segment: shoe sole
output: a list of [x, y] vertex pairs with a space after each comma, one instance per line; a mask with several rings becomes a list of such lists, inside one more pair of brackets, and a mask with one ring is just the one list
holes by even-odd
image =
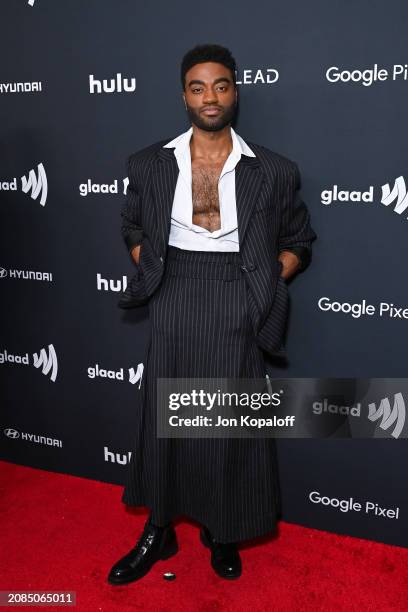
[[166, 560], [170, 558], [176, 554], [179, 551], [178, 542], [176, 541], [170, 545], [166, 550], [162, 552], [159, 559], [152, 564], [147, 570], [140, 574], [136, 577], [124, 579], [118, 579], [112, 578], [108, 576], [107, 580], [109, 584], [116, 586], [124, 585], [142, 578], [146, 575], [159, 560]]

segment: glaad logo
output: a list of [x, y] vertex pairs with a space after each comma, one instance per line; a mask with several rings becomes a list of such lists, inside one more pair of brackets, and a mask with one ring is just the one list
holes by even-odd
[[[113, 380], [117, 380], [124, 381], [124, 370], [125, 369], [121, 368], [117, 371], [113, 370], [108, 370], [99, 366], [99, 363], [94, 366], [90, 366], [87, 370], [89, 378], [94, 379], [98, 377], [103, 378], [107, 378]], [[133, 367], [128, 369], [128, 382], [132, 384], [139, 382], [139, 389], [140, 389], [143, 371], [144, 367], [143, 363], [139, 363], [136, 372]]]
[[140, 387], [142, 375], [144, 369], [144, 365], [142, 363], [140, 364], [139, 364], [136, 371], [135, 372], [134, 368], [129, 368], [129, 382], [132, 384], [136, 384], [139, 380], [139, 389]]
[[[372, 203], [374, 200], [374, 187], [372, 184], [367, 191], [360, 191], [356, 190], [352, 191], [339, 189], [338, 185], [332, 185], [334, 187], [321, 191], [321, 203], [328, 206], [334, 202], [361, 202]], [[380, 201], [383, 205], [388, 206], [395, 203], [394, 212], [401, 215], [408, 207], [408, 198], [406, 186], [403, 176], [399, 176], [394, 182], [394, 186], [391, 190], [389, 182], [381, 186], [382, 194]]]
[[407, 191], [404, 178], [400, 175], [395, 181], [392, 192], [388, 183], [382, 186], [382, 194], [381, 203], [387, 206], [391, 204], [397, 199], [396, 204], [394, 210], [396, 213], [401, 214], [407, 209], [408, 205], [408, 200]]
[[321, 194], [321, 200], [322, 204], [328, 205], [338, 201], [341, 202], [347, 202], [351, 201], [358, 202], [373, 202], [373, 185], [368, 190], [363, 192], [357, 191], [339, 190], [338, 185], [334, 185], [331, 189], [324, 190]]
[[[368, 419], [372, 422], [377, 421], [381, 418], [380, 428], [387, 432], [395, 423], [394, 428], [390, 435], [397, 439], [400, 436], [404, 428], [406, 416], [406, 411], [404, 399], [401, 392], [394, 394], [394, 404], [391, 410], [390, 401], [388, 397], [382, 399], [377, 409], [375, 403], [368, 404]], [[360, 402], [350, 406], [331, 403], [326, 397], [321, 401], [317, 401], [312, 404], [312, 412], [317, 415], [328, 414], [341, 415], [353, 417], [361, 417], [362, 412]]]
[[16, 439], [21, 438], [21, 440], [43, 444], [50, 446], [55, 446], [62, 447], [62, 440], [58, 439], [54, 439], [50, 437], [23, 432], [21, 434], [16, 430], [12, 428], [7, 428], [3, 430], [4, 435], [5, 435], [11, 439]]
[[[40, 272], [28, 270], [9, 269], [9, 277], [11, 278], [29, 280], [36, 280], [52, 282], [52, 273]], [[0, 267], [0, 279], [7, 277], [8, 273], [6, 269]]]
[[120, 292], [125, 291], [127, 284], [127, 276], [123, 274], [122, 280], [115, 281], [111, 279], [108, 280], [103, 278], [100, 273], [97, 273], [97, 290], [99, 291], [103, 290], [106, 291], [111, 290], [109, 291]]
[[122, 78], [122, 73], [117, 73], [115, 78], [107, 79], [103, 79], [102, 81], [95, 79], [93, 74], [89, 74], [89, 90], [91, 94], [98, 93], [110, 93], [133, 92], [136, 90], [136, 77], [129, 78]]
[[369, 413], [368, 417], [370, 421], [376, 421], [381, 419], [380, 428], [386, 431], [392, 427], [395, 424], [394, 428], [390, 435], [397, 439], [401, 434], [404, 427], [406, 415], [406, 409], [404, 399], [402, 393], [398, 393], [394, 394], [394, 402], [393, 407], [391, 410], [390, 401], [388, 397], [382, 399], [378, 408], [377, 409], [375, 403], [370, 403], [368, 407], [369, 409]]
[[[91, 193], [100, 194], [118, 194], [118, 180], [116, 179], [110, 184], [105, 184], [93, 183], [89, 178], [86, 183], [79, 184], [79, 191], [81, 196], [85, 197]], [[122, 179], [123, 185], [123, 194], [126, 194], [129, 178]]]
[[[31, 198], [35, 200], [40, 196], [40, 203], [43, 207], [46, 203], [48, 191], [48, 184], [45, 169], [42, 163], [39, 163], [37, 167], [38, 177], [33, 169], [29, 171], [28, 178], [25, 176], [21, 176], [21, 188], [24, 193], [31, 192]], [[0, 191], [17, 191], [17, 177], [15, 177], [10, 181], [0, 181]]]
[[[39, 354], [33, 352], [33, 365], [37, 368], [42, 368], [42, 373], [47, 376], [51, 370], [50, 379], [55, 383], [58, 371], [58, 363], [56, 354], [53, 344], [48, 344], [48, 354], [45, 348], [42, 348]], [[0, 354], [0, 365], [7, 363], [22, 365], [29, 365], [29, 356], [27, 352], [25, 355], [17, 355], [10, 353], [6, 350], [3, 350]]]
[[322, 402], [314, 402], [312, 405], [312, 409], [314, 414], [321, 415], [322, 413], [326, 413], [344, 415], [349, 415], [359, 417], [361, 413], [361, 404], [357, 403], [352, 406], [346, 406], [338, 405], [333, 403], [329, 403], [329, 399], [325, 398], [324, 397]]
[[272, 84], [278, 81], [279, 77], [279, 71], [273, 68], [268, 68], [266, 69], [245, 69], [241, 72], [243, 73], [242, 80], [239, 80], [239, 75], [237, 70], [236, 73], [236, 81], [238, 85], [249, 85], [261, 83], [262, 84]]
[[33, 354], [34, 364], [35, 368], [42, 368], [42, 374], [47, 375], [51, 370], [50, 378], [54, 383], [57, 377], [58, 369], [58, 363], [56, 353], [54, 348], [52, 344], [48, 345], [49, 352], [47, 353], [46, 349], [41, 349], [40, 354], [35, 353]]
[[31, 190], [31, 198], [36, 200], [41, 193], [40, 203], [43, 207], [45, 205], [47, 197], [48, 190], [48, 186], [47, 179], [44, 167], [42, 163], [37, 165], [38, 174], [38, 178], [35, 174], [35, 170], [30, 170], [28, 177], [28, 179], [24, 176], [21, 178], [22, 182], [22, 188], [23, 192], [27, 193]]

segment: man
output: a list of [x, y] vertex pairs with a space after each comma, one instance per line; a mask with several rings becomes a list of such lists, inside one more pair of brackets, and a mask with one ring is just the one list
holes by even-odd
[[199, 45], [184, 55], [181, 68], [184, 104], [192, 124], [189, 130], [173, 139], [161, 141], [128, 157], [129, 184], [123, 213], [122, 235], [137, 269], [119, 303], [124, 309], [148, 303], [151, 326], [151, 335], [143, 381], [143, 404], [122, 501], [151, 508], [142, 534], [135, 546], [113, 566], [108, 577], [110, 584], [123, 584], [143, 577], [159, 559], [166, 559], [178, 552], [178, 544], [172, 520], [183, 514], [201, 523], [200, 541], [211, 550], [211, 565], [220, 578], [239, 578], [242, 568], [237, 542], [273, 531], [279, 514], [280, 500], [275, 442], [271, 439], [202, 439], [158, 438], [156, 430], [156, 380], [160, 377], [264, 377], [266, 372], [262, 349], [272, 354], [282, 353], [282, 339], [287, 310], [288, 292], [285, 280], [308, 265], [311, 255], [311, 242], [316, 238], [307, 208], [299, 196], [300, 178], [296, 163], [262, 146], [245, 142], [232, 128], [238, 100], [235, 62], [228, 49], [217, 45]]

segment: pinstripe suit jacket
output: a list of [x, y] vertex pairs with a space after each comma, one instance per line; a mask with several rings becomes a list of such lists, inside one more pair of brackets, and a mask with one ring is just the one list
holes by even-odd
[[[258, 344], [264, 350], [272, 354], [285, 354], [282, 344], [286, 323], [289, 295], [285, 279], [280, 274], [283, 265], [278, 259], [279, 251], [301, 247], [311, 254], [311, 242], [317, 237], [310, 224], [310, 214], [300, 195], [300, 173], [296, 163], [260, 145], [248, 142], [256, 157], [242, 155], [235, 169], [236, 201], [240, 250], [243, 272], [247, 283], [249, 308]], [[141, 244], [139, 264], [134, 263], [136, 270], [118, 304], [122, 309], [146, 304], [160, 283], [166, 259], [173, 201], [179, 170], [173, 149], [162, 147], [172, 139], [166, 139], [153, 144], [129, 156], [127, 163], [129, 181], [126, 198], [121, 212], [122, 220], [121, 232], [129, 252], [136, 244]]]

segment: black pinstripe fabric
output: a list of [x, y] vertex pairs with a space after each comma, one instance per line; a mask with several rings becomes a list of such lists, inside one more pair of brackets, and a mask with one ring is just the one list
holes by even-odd
[[142, 409], [138, 419], [136, 439], [128, 469], [122, 501], [133, 506], [146, 506], [152, 511], [152, 521], [160, 526], [179, 516], [187, 516], [206, 526], [219, 542], [238, 542], [274, 531], [280, 509], [280, 496], [275, 441], [271, 439], [170, 439], [156, 437], [156, 377], [264, 377], [266, 370], [263, 355], [255, 341], [248, 290], [244, 275], [240, 253], [191, 251], [169, 246], [161, 284], [149, 301], [151, 332], [142, 384]]
[[[313, 242], [317, 236], [310, 225], [310, 213], [300, 194], [301, 180], [299, 169], [295, 162], [260, 145], [246, 141], [257, 157], [242, 156], [235, 169], [236, 204], [240, 252], [246, 271], [246, 278], [251, 294], [251, 310], [258, 346], [272, 355], [282, 354], [288, 302], [288, 292], [285, 282], [279, 279], [281, 267], [278, 257], [280, 250], [294, 250], [303, 259], [303, 268], [310, 262]], [[128, 157], [128, 172], [129, 182], [126, 199], [122, 211], [122, 235], [129, 251], [135, 244], [141, 244], [140, 266], [121, 297], [119, 307], [129, 308], [145, 302], [153, 295], [160, 283], [167, 254], [172, 205], [179, 172], [173, 149], [162, 148], [171, 138], [154, 144]], [[144, 277], [144, 284], [140, 279], [140, 271]]]

